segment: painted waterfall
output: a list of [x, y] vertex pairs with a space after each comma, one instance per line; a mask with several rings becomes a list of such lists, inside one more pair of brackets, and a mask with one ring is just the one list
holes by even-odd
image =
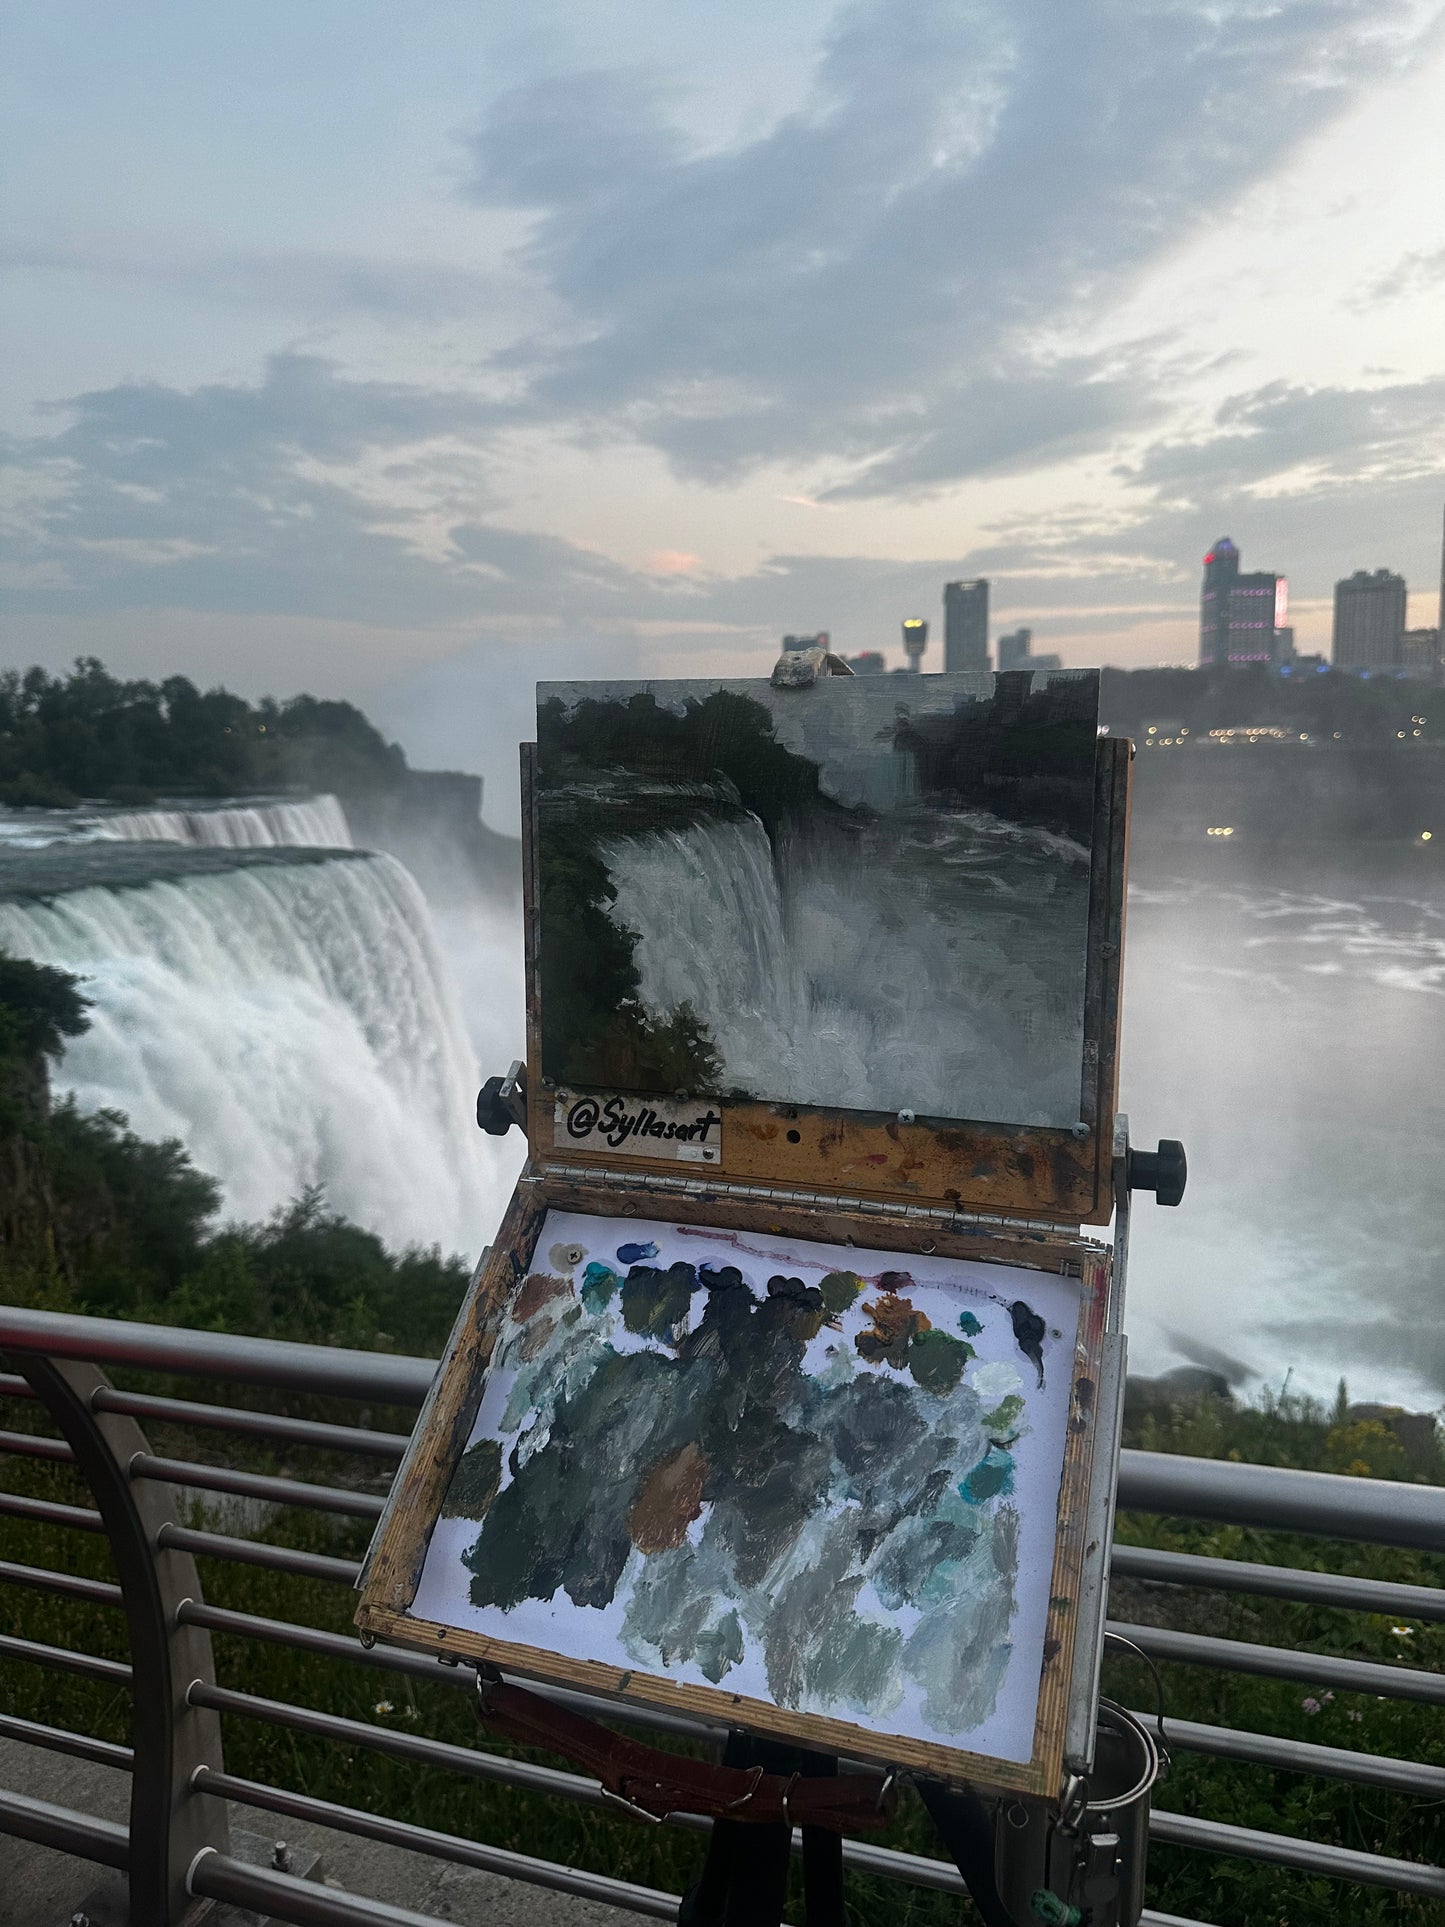
[[1032, 1756], [1081, 1290], [1078, 1280], [956, 1260], [862, 1251], [777, 1236], [551, 1211], [502, 1323], [474, 1422], [433, 1532], [411, 1615], [501, 1640], [844, 1720], [868, 1729], [1025, 1762]]
[[1096, 672], [826, 679], [807, 690], [775, 690], [763, 682], [538, 685], [541, 1061], [549, 1082], [594, 1089], [697, 1094], [1033, 1125], [1071, 1125], [1079, 1117], [1098, 686]]

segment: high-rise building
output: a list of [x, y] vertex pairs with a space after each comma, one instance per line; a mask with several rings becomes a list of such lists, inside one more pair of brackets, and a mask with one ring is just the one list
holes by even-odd
[[882, 674], [886, 667], [884, 655], [881, 651], [864, 651], [856, 655], [844, 657], [845, 664], [856, 674]]
[[921, 669], [921, 659], [926, 650], [928, 638], [928, 623], [924, 618], [915, 617], [904, 619], [902, 626], [902, 639], [909, 670], [917, 674]]
[[1221, 537], [1205, 557], [1200, 613], [1200, 667], [1282, 660], [1282, 635], [1288, 595], [1287, 579], [1271, 571], [1242, 572], [1239, 551], [1228, 537]]
[[1442, 651], [1441, 630], [1431, 627], [1422, 627], [1404, 631], [1402, 635], [1399, 667], [1405, 676], [1416, 680], [1440, 682], [1442, 669]]
[[944, 591], [945, 626], [944, 643], [944, 668], [948, 671], [985, 671], [989, 670], [988, 631], [989, 583], [986, 578], [946, 583]]
[[819, 632], [814, 635], [801, 635], [787, 634], [782, 637], [782, 647], [785, 654], [817, 647], [827, 650], [831, 647], [830, 632]]
[[1033, 632], [1027, 627], [1021, 627], [1015, 631], [999, 634], [996, 645], [997, 667], [1000, 672], [1021, 668], [1027, 666]]
[[1371, 573], [1361, 570], [1335, 584], [1332, 658], [1336, 668], [1354, 670], [1400, 668], [1406, 617], [1406, 583], [1404, 577], [1382, 567]]
[[1018, 669], [1051, 671], [1062, 668], [1061, 658], [1055, 653], [1035, 655], [1032, 651], [1032, 629], [1021, 627], [1015, 631], [1001, 634], [997, 639], [997, 667], [1000, 672]]

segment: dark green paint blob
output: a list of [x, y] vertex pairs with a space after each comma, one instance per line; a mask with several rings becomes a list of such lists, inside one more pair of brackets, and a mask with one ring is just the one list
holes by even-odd
[[674, 1340], [685, 1325], [698, 1280], [695, 1266], [680, 1261], [664, 1270], [641, 1264], [632, 1267], [621, 1289], [621, 1305], [625, 1327], [636, 1334]]
[[818, 1288], [821, 1293], [824, 1306], [830, 1316], [840, 1315], [852, 1305], [863, 1289], [862, 1279], [851, 1271], [833, 1271], [823, 1277]]
[[919, 1387], [942, 1397], [954, 1390], [959, 1383], [967, 1363], [974, 1355], [974, 1347], [934, 1328], [914, 1336], [909, 1346], [907, 1356], [908, 1369]]
[[494, 1439], [484, 1437], [464, 1453], [454, 1473], [441, 1508], [442, 1517], [473, 1519], [479, 1521], [485, 1517], [499, 1491], [502, 1465], [500, 1444]]
[[581, 1289], [581, 1301], [586, 1310], [594, 1314], [599, 1314], [607, 1307], [620, 1281], [617, 1273], [610, 1267], [597, 1261], [592, 1261], [586, 1266]]
[[713, 1625], [706, 1628], [698, 1635], [696, 1642], [697, 1662], [705, 1677], [717, 1685], [734, 1665], [740, 1664], [744, 1655], [744, 1642], [738, 1614], [731, 1610]]
[[958, 1324], [965, 1337], [971, 1338], [979, 1335], [982, 1330], [981, 1322], [973, 1313], [966, 1311], [959, 1315]]
[[991, 1446], [984, 1458], [959, 1485], [960, 1495], [969, 1503], [980, 1504], [1000, 1494], [1007, 1495], [1012, 1489], [1014, 1466], [1011, 1454], [997, 1446]]

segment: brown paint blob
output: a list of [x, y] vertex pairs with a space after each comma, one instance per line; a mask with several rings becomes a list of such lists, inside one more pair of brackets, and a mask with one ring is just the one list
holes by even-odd
[[648, 1470], [628, 1517], [628, 1530], [633, 1544], [646, 1555], [674, 1549], [683, 1544], [689, 1524], [701, 1514], [703, 1489], [709, 1468], [703, 1451], [691, 1440], [657, 1462]]
[[512, 1319], [517, 1323], [527, 1323], [549, 1300], [571, 1293], [572, 1287], [569, 1279], [536, 1271], [525, 1280], [510, 1308]]
[[873, 1321], [870, 1329], [860, 1332], [855, 1339], [855, 1347], [860, 1357], [871, 1363], [886, 1363], [900, 1370], [906, 1367], [909, 1344], [914, 1337], [931, 1329], [931, 1321], [908, 1300], [902, 1296], [892, 1295], [864, 1305], [863, 1310]]

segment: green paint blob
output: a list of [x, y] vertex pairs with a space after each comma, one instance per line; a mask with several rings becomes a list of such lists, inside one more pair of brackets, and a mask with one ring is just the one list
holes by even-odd
[[1006, 1395], [994, 1410], [981, 1416], [981, 1423], [986, 1431], [1005, 1431], [1012, 1427], [1024, 1411], [1025, 1401], [1018, 1393]]
[[442, 1517], [480, 1520], [484, 1518], [498, 1492], [501, 1476], [501, 1449], [496, 1439], [482, 1438], [464, 1453], [451, 1480], [441, 1508]]
[[633, 1333], [667, 1339], [672, 1338], [686, 1322], [697, 1280], [696, 1269], [690, 1264], [678, 1262], [664, 1270], [641, 1264], [632, 1266], [621, 1289], [621, 1305], [625, 1327]]
[[923, 1390], [943, 1397], [958, 1385], [968, 1360], [974, 1355], [972, 1346], [941, 1331], [930, 1329], [915, 1336], [910, 1343], [907, 1356], [908, 1369], [916, 1382]]
[[984, 1458], [959, 1485], [960, 1495], [970, 1503], [980, 1504], [1000, 1494], [1007, 1495], [1012, 1489], [1014, 1465], [1010, 1454], [998, 1446], [991, 1446]]
[[983, 1326], [973, 1313], [966, 1311], [959, 1315], [958, 1321], [959, 1327], [966, 1337], [974, 1337], [980, 1334]]
[[581, 1289], [582, 1305], [591, 1313], [600, 1314], [608, 1305], [620, 1281], [616, 1272], [604, 1263], [593, 1261], [586, 1266]]
[[855, 1301], [863, 1289], [862, 1279], [851, 1271], [833, 1271], [823, 1277], [819, 1286], [826, 1311], [835, 1317], [846, 1311]]

